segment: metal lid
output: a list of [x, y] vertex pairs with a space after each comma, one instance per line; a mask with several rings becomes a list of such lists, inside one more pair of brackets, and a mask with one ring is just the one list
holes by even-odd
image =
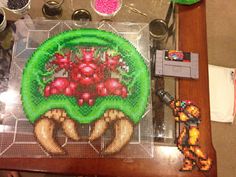
[[71, 18], [73, 19], [71, 20], [86, 21], [91, 21], [92, 19], [91, 15], [89, 11], [85, 9], [78, 9], [74, 11]]

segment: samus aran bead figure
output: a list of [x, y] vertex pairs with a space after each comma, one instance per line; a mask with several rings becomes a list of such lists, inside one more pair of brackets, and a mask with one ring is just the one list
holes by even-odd
[[212, 160], [203, 152], [198, 143], [199, 139], [200, 131], [199, 132], [200, 115], [200, 111], [198, 107], [194, 105], [191, 101], [185, 101], [175, 100], [169, 93], [164, 91], [165, 90], [161, 90], [157, 92], [159, 93], [158, 94], [161, 98], [173, 111], [174, 116], [176, 121], [184, 124], [183, 128], [177, 140], [177, 146], [179, 150], [183, 153], [184, 157], [184, 163], [181, 169], [179, 170], [184, 171], [190, 171], [192, 170], [194, 166], [198, 166], [199, 170], [203, 171], [207, 171], [211, 168], [212, 162]]

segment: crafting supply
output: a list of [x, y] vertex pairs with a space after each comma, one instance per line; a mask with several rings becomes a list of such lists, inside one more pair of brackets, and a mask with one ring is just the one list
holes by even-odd
[[6, 27], [7, 23], [4, 10], [1, 8], [0, 9], [0, 32], [2, 32]]
[[62, 10], [61, 6], [64, 1], [64, 0], [57, 1], [53, 0], [44, 0], [45, 3], [44, 4], [42, 8], [43, 15], [47, 18], [52, 19], [56, 19], [60, 17], [61, 17], [62, 13], [63, 10]]
[[73, 19], [71, 20], [86, 21], [91, 21], [92, 19], [91, 15], [89, 11], [85, 9], [78, 9], [74, 11], [71, 18]]
[[128, 5], [123, 5], [130, 10], [130, 11], [141, 15], [147, 17], [147, 14], [141, 11], [136, 8], [132, 7]]
[[122, 5], [122, 0], [92, 0], [91, 3], [92, 8], [100, 15], [105, 16], [112, 16], [116, 14], [120, 9]]
[[0, 24], [3, 22], [4, 18], [3, 14], [0, 14]]
[[201, 0], [171, 0], [175, 3], [187, 5], [191, 5], [196, 3], [200, 1]]
[[30, 0], [16, 0], [18, 1], [14, 0], [8, 0], [7, 5], [8, 8], [10, 9], [14, 9], [15, 10], [20, 9], [26, 6], [29, 1]]
[[168, 36], [168, 29], [167, 25], [165, 21], [161, 19], [156, 19], [152, 20], [149, 24], [150, 35], [151, 37], [152, 47], [154, 47], [156, 49], [164, 49], [166, 45], [166, 40]]
[[23, 15], [27, 13], [30, 8], [31, 0], [0, 0], [0, 7], [3, 7], [8, 10], [14, 13], [19, 15]]

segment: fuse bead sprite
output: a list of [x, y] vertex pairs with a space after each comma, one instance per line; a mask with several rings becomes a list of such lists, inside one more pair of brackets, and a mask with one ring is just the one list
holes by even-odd
[[101, 153], [106, 154], [111, 154], [119, 152], [129, 141], [132, 136], [134, 127], [140, 121], [147, 109], [150, 93], [150, 76], [148, 67], [146, 62], [142, 56], [131, 43], [123, 38], [112, 33], [96, 29], [81, 29], [66, 31], [46, 40], [32, 55], [25, 66], [23, 73], [21, 87], [21, 98], [24, 111], [26, 116], [34, 126], [34, 133], [37, 140], [42, 147], [49, 153], [53, 155], [59, 155], [66, 154], [66, 150], [56, 141], [55, 132], [57, 127], [61, 127], [65, 135], [69, 138], [78, 142], [81, 138], [76, 127], [85, 124], [90, 124], [94, 126], [89, 134], [88, 141], [93, 141], [101, 137], [106, 131], [110, 125], [114, 125], [114, 138], [111, 142]]
[[184, 125], [180, 134], [177, 140], [177, 146], [179, 150], [183, 153], [184, 157], [184, 163], [181, 169], [179, 170], [184, 171], [190, 171], [192, 170], [194, 166], [198, 166], [201, 171], [207, 171], [211, 168], [212, 164], [212, 160], [204, 153], [199, 145], [199, 139], [200, 133], [199, 129], [200, 117], [200, 111], [198, 107], [194, 105], [191, 101], [175, 100], [169, 93], [164, 91], [165, 90], [159, 90], [158, 94], [163, 101], [168, 105], [169, 105], [173, 112], [176, 121], [184, 124]]

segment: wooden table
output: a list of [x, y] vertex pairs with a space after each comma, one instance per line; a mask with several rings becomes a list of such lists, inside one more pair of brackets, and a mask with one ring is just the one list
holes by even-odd
[[49, 159], [37, 158], [12, 158], [8, 159], [0, 158], [0, 169], [15, 170], [32, 171], [58, 173], [71, 174], [86, 174], [90, 175], [95, 174], [105, 176], [134, 176], [142, 177], [146, 176], [159, 177], [201, 177], [205, 176], [212, 177], [217, 177], [216, 162], [216, 154], [212, 144], [210, 120], [209, 94], [208, 77], [208, 66], [206, 34], [206, 25], [205, 0], [200, 1], [202, 2], [192, 6], [179, 6], [179, 49], [186, 51], [192, 51], [200, 54], [200, 78], [197, 80], [190, 80], [180, 79], [179, 84], [179, 93], [180, 99], [188, 99], [193, 100], [201, 109], [201, 117], [202, 121], [200, 127], [200, 144], [203, 149], [213, 160], [213, 166], [209, 172], [201, 172], [194, 170], [191, 172], [179, 172], [180, 166], [181, 168], [183, 156], [176, 147], [156, 146], [153, 159], [140, 159], [129, 161], [124, 161], [121, 159], [80, 159], [72, 158], [68, 159], [56, 158]]

